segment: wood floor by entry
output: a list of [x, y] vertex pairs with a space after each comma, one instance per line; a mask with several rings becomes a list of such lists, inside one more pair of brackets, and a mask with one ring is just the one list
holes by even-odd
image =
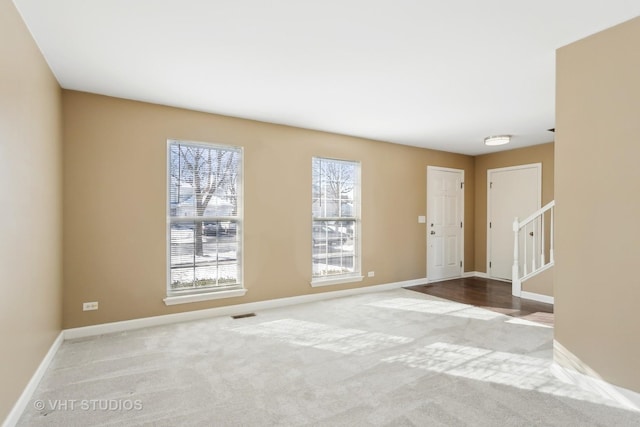
[[512, 296], [510, 283], [484, 278], [473, 277], [455, 279], [424, 285], [419, 285], [405, 288], [407, 289], [438, 297], [457, 302], [476, 306], [511, 316], [552, 326], [554, 325], [553, 305], [520, 298]]

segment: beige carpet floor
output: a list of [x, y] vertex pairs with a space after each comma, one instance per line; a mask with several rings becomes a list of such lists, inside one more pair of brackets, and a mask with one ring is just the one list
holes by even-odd
[[560, 381], [551, 374], [553, 329], [530, 322], [514, 322], [513, 318], [495, 312], [448, 301], [406, 290], [398, 289], [257, 312], [255, 317], [236, 319], [221, 317], [64, 342], [21, 418], [20, 426], [370, 426], [640, 426], [640, 414], [617, 407], [614, 402]]

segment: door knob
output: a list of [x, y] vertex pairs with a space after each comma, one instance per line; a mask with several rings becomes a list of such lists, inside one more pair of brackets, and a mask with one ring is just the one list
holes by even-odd
[[436, 233], [436, 232], [432, 230], [430, 233], [431, 235], [435, 235]]
[[530, 232], [529, 235], [532, 236], [535, 234], [532, 232]]

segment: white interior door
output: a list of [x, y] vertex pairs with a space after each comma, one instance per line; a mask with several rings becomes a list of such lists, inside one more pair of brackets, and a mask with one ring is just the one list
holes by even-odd
[[[487, 271], [490, 277], [498, 279], [511, 280], [514, 238], [513, 223], [517, 216], [521, 221], [541, 207], [541, 163], [514, 167], [488, 170], [488, 186]], [[523, 248], [531, 237], [527, 235], [522, 244]]]
[[427, 278], [432, 281], [461, 277], [463, 269], [463, 237], [464, 191], [463, 187], [464, 177], [464, 171], [455, 169], [428, 167], [427, 172]]

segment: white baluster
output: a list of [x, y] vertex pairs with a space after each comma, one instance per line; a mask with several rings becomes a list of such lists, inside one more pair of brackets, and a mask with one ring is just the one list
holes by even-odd
[[537, 221], [534, 219], [532, 222], [532, 228], [533, 232], [531, 241], [532, 249], [532, 261], [531, 272], [533, 273], [536, 269], [536, 252], [537, 254], [536, 245], [537, 236], [536, 229], [536, 225]]
[[543, 267], [545, 264], [545, 215], [543, 212], [540, 217], [541, 219], [541, 253], [540, 257], [541, 262], [540, 266]]
[[[532, 276], [548, 265], [546, 255], [546, 219], [545, 214], [549, 210], [550, 220], [550, 234], [549, 263], [554, 263], [554, 248], [555, 244], [554, 239], [554, 211], [555, 201], [552, 201], [537, 211], [533, 213], [520, 224], [517, 217], [513, 223], [514, 237], [514, 264], [512, 268], [513, 296], [520, 296], [521, 288], [522, 278], [528, 276]], [[527, 240], [528, 235], [531, 237], [531, 258], [528, 260], [527, 254], [529, 244]], [[523, 245], [522, 254], [518, 254], [520, 250], [519, 243], [523, 238]], [[522, 266], [519, 265], [519, 260], [518, 255], [522, 255]], [[522, 232], [522, 238], [519, 236]]]
[[523, 230], [523, 249], [524, 247], [523, 256], [523, 277], [527, 275], [528, 274], [527, 263], [527, 238], [526, 240], [527, 234], [527, 228], [528, 224], [525, 224], [522, 230]]
[[554, 207], [551, 207], [550, 216], [551, 214], [550, 223], [550, 262], [554, 264]]

